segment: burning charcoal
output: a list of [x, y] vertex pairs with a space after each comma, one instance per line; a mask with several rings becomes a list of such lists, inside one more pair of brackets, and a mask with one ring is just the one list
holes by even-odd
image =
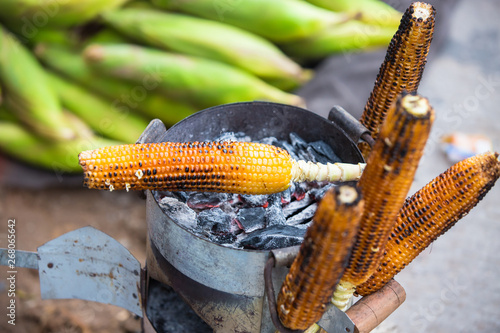
[[296, 245], [300, 245], [303, 240], [306, 230], [284, 225], [276, 225], [265, 229], [258, 230], [250, 234], [239, 242], [240, 246], [247, 249], [268, 250], [287, 247]]
[[243, 132], [224, 132], [226, 133], [222, 133], [217, 139], [216, 137], [216, 141], [251, 141], [250, 137], [246, 136]]
[[305, 198], [306, 194], [310, 188], [310, 184], [308, 183], [301, 183], [297, 184], [296, 182], [294, 189], [294, 190], [291, 195], [293, 196], [291, 197], [297, 200], [301, 200]]
[[159, 202], [159, 204], [164, 213], [168, 215], [173, 221], [182, 226], [188, 229], [192, 229], [196, 227], [196, 212], [190, 208], [185, 204], [181, 202], [175, 198], [167, 197], [163, 197]]
[[314, 221], [309, 221], [309, 222], [302, 224], [295, 225], [294, 227], [300, 229], [306, 230], [313, 222]]
[[307, 144], [305, 140], [303, 140], [300, 136], [295, 133], [290, 133], [289, 136], [291, 144], [295, 149], [303, 150], [307, 148]]
[[160, 191], [153, 191], [154, 198], [159, 202], [162, 198], [167, 197], [175, 198], [184, 203], [186, 202], [189, 194], [185, 192], [180, 192]]
[[253, 208], [244, 208], [240, 209], [236, 217], [237, 220], [242, 229], [245, 233], [249, 233], [259, 229], [265, 228], [265, 218], [266, 210], [262, 207], [255, 207]]
[[258, 142], [266, 144], [278, 146], [280, 145], [280, 141], [277, 138], [273, 137], [267, 137], [257, 141]]
[[190, 194], [187, 200], [187, 204], [190, 208], [195, 209], [201, 210], [220, 206], [223, 202], [227, 202], [230, 197], [230, 194], [224, 193], [195, 193]]
[[286, 219], [283, 213], [282, 205], [281, 200], [281, 196], [278, 196], [280, 197], [270, 199], [269, 202], [269, 206], [266, 210], [265, 214], [265, 218], [266, 226], [269, 227], [275, 225], [283, 225], [286, 223]]
[[230, 215], [225, 212], [220, 208], [212, 208], [212, 209], [201, 211], [198, 215], [198, 227], [206, 231], [213, 232], [223, 232], [227, 233], [231, 231], [231, 223], [232, 219]]
[[325, 163], [329, 162], [330, 163], [336, 163], [341, 161], [338, 157], [333, 151], [331, 147], [323, 141], [314, 141], [316, 142], [309, 143], [307, 149], [310, 154], [314, 156], [316, 162]]
[[235, 235], [231, 233], [215, 232], [216, 233], [211, 233], [209, 238], [212, 242], [220, 245], [233, 244], [236, 240], [237, 239], [236, 235]]
[[283, 212], [284, 216], [288, 218], [289, 217], [299, 212], [303, 209], [308, 206], [313, 202], [313, 198], [309, 195], [307, 194], [302, 200], [298, 200], [290, 202], [290, 203], [283, 208]]
[[297, 155], [299, 156], [297, 157], [301, 160], [316, 162], [314, 159], [314, 156], [310, 154], [307, 150], [300, 150]]
[[295, 184], [293, 183], [291, 183], [289, 188], [281, 193], [281, 197], [280, 197], [282, 205], [283, 204], [287, 204], [291, 202], [291, 196], [292, 194], [295, 190]]
[[325, 194], [328, 190], [335, 186], [334, 184], [328, 183], [324, 185], [324, 186], [310, 190], [309, 193], [313, 198], [317, 201], [321, 200]]
[[311, 221], [317, 209], [318, 205], [319, 204], [315, 202], [313, 203], [294, 215], [289, 218], [287, 218], [286, 223], [288, 225], [292, 225], [292, 226], [305, 223]]
[[268, 203], [268, 195], [249, 195], [241, 194], [240, 197], [244, 203], [248, 206], [253, 207], [262, 207], [267, 205]]
[[277, 146], [286, 150], [290, 154], [291, 158], [295, 160], [299, 160], [299, 158], [297, 154], [297, 151], [292, 145], [285, 141], [280, 141], [279, 144], [274, 144]]

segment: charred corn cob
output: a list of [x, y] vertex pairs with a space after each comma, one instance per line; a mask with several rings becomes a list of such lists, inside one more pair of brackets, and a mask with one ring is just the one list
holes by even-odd
[[[390, 107], [400, 93], [404, 90], [409, 92], [416, 91], [421, 79], [434, 30], [435, 9], [430, 5], [420, 2], [414, 2], [406, 11], [403, 16], [399, 27], [388, 48], [384, 62], [381, 66], [372, 91], [366, 104], [360, 121], [370, 132], [374, 139], [378, 138], [379, 129]], [[366, 158], [370, 149], [365, 143], [359, 146]]]
[[390, 109], [381, 129], [380, 135], [367, 162], [367, 166], [358, 184], [365, 200], [365, 208], [361, 221], [359, 233], [348, 266], [334, 295], [334, 304], [344, 311], [346, 305], [346, 301], [351, 297], [355, 287], [366, 281], [375, 271], [378, 267], [385, 245], [394, 225], [396, 217], [403, 204], [411, 185], [434, 119], [434, 112], [426, 99], [417, 95], [403, 94]]
[[175, 191], [197, 191], [230, 192], [248, 194], [268, 194], [282, 191], [289, 187], [291, 181], [344, 181], [358, 179], [364, 167], [361, 163], [357, 165], [339, 163], [333, 164], [307, 163], [303, 161], [294, 161], [285, 150], [271, 145], [245, 142], [190, 142], [186, 143], [165, 142], [161, 143], [136, 144], [108, 147], [80, 153], [79, 160], [84, 172], [84, 185], [90, 188], [115, 190], [126, 189], [159, 189]]
[[454, 165], [433, 180], [405, 201], [404, 205], [397, 217], [396, 224], [391, 233], [386, 246], [382, 260], [376, 272], [364, 283], [356, 288], [357, 293], [364, 296], [372, 293], [383, 287], [387, 282], [404, 268], [419, 254], [436, 239], [447, 231], [459, 220], [464, 216], [482, 199], [495, 183], [500, 176], [500, 162], [498, 158], [498, 153], [486, 153], [463, 160]]
[[283, 325], [292, 329], [306, 329], [319, 320], [325, 311], [335, 286], [344, 270], [349, 255], [356, 236], [364, 203], [357, 188], [350, 185], [344, 185], [334, 188], [325, 195], [320, 204], [313, 219], [313, 224], [308, 229], [298, 255], [294, 261], [287, 275], [277, 299], [278, 314]]

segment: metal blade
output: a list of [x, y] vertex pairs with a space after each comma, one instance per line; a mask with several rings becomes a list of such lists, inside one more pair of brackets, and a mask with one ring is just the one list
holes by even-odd
[[38, 256], [36, 252], [18, 250], [14, 250], [14, 253], [12, 253], [12, 250], [4, 248], [0, 248], [0, 265], [4, 266], [8, 266], [12, 270], [18, 267], [34, 269], [38, 269]]
[[126, 309], [142, 317], [140, 290], [140, 264], [123, 245], [106, 234], [92, 227], [85, 227], [70, 232], [46, 243], [38, 248], [39, 263], [39, 273], [42, 299], [80, 299], [115, 305]]
[[323, 315], [321, 319], [317, 324], [323, 329], [327, 332], [355, 332], [355, 325], [347, 315], [342, 311], [335, 306], [330, 305], [327, 311]]

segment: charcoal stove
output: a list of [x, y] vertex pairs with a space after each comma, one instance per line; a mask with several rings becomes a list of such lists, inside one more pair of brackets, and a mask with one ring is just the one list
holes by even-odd
[[[197, 236], [179, 225], [161, 209], [152, 192], [146, 192], [147, 217], [147, 260], [145, 268], [116, 240], [92, 227], [87, 227], [72, 231], [42, 245], [34, 252], [0, 248], [0, 265], [8, 266], [12, 270], [18, 267], [38, 269], [42, 299], [76, 298], [120, 306], [143, 318], [143, 331], [147, 333], [184, 332], [240, 332], [255, 333], [290, 332], [279, 324], [274, 301], [290, 265], [298, 252], [299, 246], [268, 250], [249, 250], [225, 247]], [[294, 132], [308, 142], [321, 140], [328, 144], [343, 162], [358, 163], [364, 161], [356, 145], [361, 138], [370, 143], [366, 129], [340, 107], [333, 107], [328, 120], [302, 108], [267, 102], [249, 102], [224, 105], [198, 112], [175, 125], [167, 131], [161, 121], [153, 120], [140, 138], [139, 142], [211, 140], [226, 132], [243, 132], [255, 139], [273, 136], [279, 140], [285, 140], [289, 133]], [[405, 300], [405, 290], [393, 280], [379, 291], [358, 301], [344, 313], [332, 305], [317, 324], [327, 332], [368, 332], [379, 324]], [[164, 325], [175, 321], [182, 321], [175, 325]], [[194, 322], [186, 325], [187, 320]]]
[[[264, 271], [270, 257], [274, 260], [272, 275], [268, 280], [268, 288], [271, 282], [275, 290], [279, 290], [290, 265], [298, 251], [298, 246], [269, 251], [236, 249], [222, 246], [199, 237], [180, 226], [167, 214], [162, 211], [152, 192], [148, 191], [147, 196], [148, 250], [147, 265], [148, 277], [172, 287], [196, 313], [201, 318], [216, 332], [275, 332], [276, 328], [268, 304]], [[361, 138], [370, 140], [366, 129], [340, 107], [333, 107], [328, 120], [301, 108], [266, 102], [250, 102], [224, 105], [201, 111], [180, 122], [165, 132], [161, 125], [151, 124], [141, 142], [176, 141], [180, 142], [212, 140], [226, 132], [243, 132], [256, 140], [271, 136], [285, 141], [289, 133], [294, 132], [308, 142], [322, 140], [330, 146], [343, 162], [352, 163], [364, 162], [355, 142]], [[355, 324], [342, 312], [333, 306], [323, 318], [322, 327], [330, 332], [355, 330]], [[148, 332], [161, 332], [157, 324], [160, 319], [151, 314], [145, 313], [151, 324]], [[390, 292], [399, 297], [396, 303], [401, 304], [404, 290], [393, 287]], [[146, 300], [156, 295], [149, 293]]]

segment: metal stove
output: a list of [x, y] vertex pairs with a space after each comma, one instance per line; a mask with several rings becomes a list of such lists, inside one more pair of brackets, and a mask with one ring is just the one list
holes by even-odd
[[[42, 298], [78, 298], [121, 306], [144, 318], [144, 332], [171, 332], [162, 325], [165, 321], [160, 308], [168, 308], [169, 304], [164, 294], [174, 290], [206, 325], [206, 331], [221, 332], [273, 333], [277, 330], [287, 332], [280, 324], [275, 311], [275, 292], [279, 290], [290, 265], [298, 252], [299, 246], [269, 251], [244, 250], [225, 247], [198, 237], [177, 224], [161, 209], [149, 190], [146, 194], [148, 239], [146, 267], [141, 269], [137, 260], [117, 242], [110, 237], [90, 227], [77, 230], [62, 236], [40, 247], [36, 253], [18, 251], [18, 258], [24, 258], [19, 266], [39, 269]], [[333, 107], [328, 120], [302, 108], [267, 102], [248, 102], [217, 106], [194, 114], [167, 130], [159, 120], [153, 120], [137, 142], [186, 141], [210, 140], [228, 131], [243, 132], [255, 139], [272, 136], [284, 140], [293, 131], [308, 142], [324, 140], [345, 163], [364, 162], [356, 144], [361, 139], [372, 144], [367, 129], [340, 107]], [[392, 281], [378, 292], [357, 302], [345, 313], [332, 306], [318, 323], [326, 332], [368, 332], [395, 310], [405, 299], [405, 291], [396, 281]], [[7, 264], [7, 251], [0, 250], [0, 264]], [[76, 288], [84, 292], [75, 294]], [[76, 273], [80, 279], [74, 279]]]

